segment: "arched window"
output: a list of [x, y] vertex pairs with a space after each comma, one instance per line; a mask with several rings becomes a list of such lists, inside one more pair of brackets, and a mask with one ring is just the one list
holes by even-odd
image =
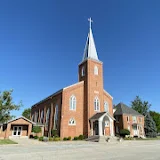
[[44, 111], [42, 109], [41, 114], [40, 123], [43, 124], [44, 115]]
[[104, 111], [107, 112], [108, 112], [109, 108], [108, 103], [106, 100], [104, 103]]
[[81, 76], [85, 76], [85, 69], [86, 68], [82, 67], [81, 74]]
[[48, 125], [50, 112], [50, 111], [49, 107], [47, 110], [46, 117], [46, 125]]
[[37, 123], [38, 119], [38, 112], [35, 112], [34, 117], [34, 122]]
[[100, 111], [100, 103], [98, 97], [95, 97], [94, 104], [94, 110], [96, 111]]
[[76, 110], [76, 98], [73, 94], [70, 98], [70, 110]]
[[72, 118], [70, 119], [68, 124], [71, 125], [76, 125], [76, 122], [74, 118]]
[[34, 113], [31, 117], [31, 121], [34, 121]]
[[57, 129], [58, 125], [58, 111], [59, 113], [58, 109], [58, 105], [55, 106], [54, 121], [54, 129]]
[[98, 67], [96, 66], [94, 66], [94, 75], [98, 75]]
[[109, 121], [105, 121], [105, 127], [109, 127]]

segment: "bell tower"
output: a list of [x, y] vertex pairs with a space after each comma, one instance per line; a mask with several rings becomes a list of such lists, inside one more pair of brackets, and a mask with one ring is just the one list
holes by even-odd
[[96, 49], [94, 40], [91, 26], [92, 22], [93, 22], [91, 18], [89, 18], [89, 31], [85, 47], [83, 56], [82, 61], [79, 65], [79, 81], [84, 81], [84, 125], [84, 134], [88, 136], [90, 135], [90, 125], [89, 120], [92, 116], [98, 112], [102, 112], [103, 110], [103, 68], [103, 64], [98, 58], [97, 50]]

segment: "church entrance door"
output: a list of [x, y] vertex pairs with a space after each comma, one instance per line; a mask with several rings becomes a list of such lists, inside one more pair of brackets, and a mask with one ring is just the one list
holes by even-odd
[[93, 122], [94, 126], [93, 124], [94, 135], [99, 135], [99, 131], [98, 120], [95, 120], [97, 121]]

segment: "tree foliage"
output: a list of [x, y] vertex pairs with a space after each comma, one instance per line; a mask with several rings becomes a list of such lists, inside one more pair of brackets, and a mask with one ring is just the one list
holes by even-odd
[[150, 111], [150, 114], [154, 121], [156, 125], [157, 131], [159, 134], [160, 132], [160, 113], [154, 111]]
[[156, 137], [157, 136], [157, 132], [156, 125], [154, 121], [150, 115], [150, 113], [147, 113], [145, 119], [145, 123], [144, 128], [146, 137]]
[[126, 135], [130, 135], [130, 131], [127, 129], [121, 129], [120, 132], [120, 136], [125, 137]]
[[145, 124], [144, 125], [145, 135], [148, 137], [156, 137], [157, 131], [156, 125], [150, 114], [149, 110], [151, 105], [148, 101], [142, 101], [140, 97], [138, 96], [136, 96], [136, 98], [131, 103], [132, 108], [141, 114], [144, 115], [145, 118], [144, 121]]
[[32, 131], [32, 132], [36, 133], [40, 133], [41, 131], [41, 127], [37, 126], [33, 126]]
[[29, 109], [25, 109], [22, 114], [22, 116], [23, 116], [28, 119], [30, 120], [31, 108], [27, 108]]
[[10, 120], [15, 116], [11, 115], [11, 111], [18, 110], [19, 110], [22, 105], [21, 101], [19, 104], [15, 104], [13, 101], [12, 92], [14, 91], [12, 90], [8, 91], [6, 91], [0, 92], [0, 123], [4, 123]]
[[140, 97], [139, 96], [135, 96], [137, 97], [131, 102], [131, 105], [132, 109], [136, 110], [136, 111], [145, 116], [149, 111], [151, 104], [150, 105], [148, 101], [142, 101]]

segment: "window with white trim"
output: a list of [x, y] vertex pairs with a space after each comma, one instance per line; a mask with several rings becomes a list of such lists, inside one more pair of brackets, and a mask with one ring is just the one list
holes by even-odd
[[46, 125], [48, 125], [49, 121], [50, 112], [50, 108], [47, 109], [46, 118]]
[[109, 121], [105, 121], [105, 127], [109, 127]]
[[35, 112], [34, 117], [34, 122], [37, 123], [38, 119], [38, 112]]
[[76, 125], [76, 122], [74, 118], [72, 118], [70, 119], [68, 124], [71, 125]]
[[58, 114], [59, 110], [58, 109], [58, 105], [55, 106], [54, 120], [54, 129], [57, 129], [58, 127]]
[[137, 120], [136, 116], [133, 116], [132, 119], [135, 124], [137, 121]]
[[34, 121], [34, 113], [31, 117], [31, 121]]
[[128, 125], [128, 129], [130, 132], [130, 125]]
[[70, 98], [70, 110], [76, 110], [76, 98], [73, 94]]
[[98, 75], [98, 67], [96, 66], [94, 66], [94, 75]]
[[127, 116], [127, 122], [129, 122], [129, 116]]
[[44, 111], [42, 109], [41, 114], [40, 123], [43, 124], [44, 115]]
[[98, 97], [95, 97], [94, 102], [94, 110], [96, 111], [100, 111], [100, 103]]
[[85, 76], [85, 69], [83, 65], [81, 72], [81, 76]]
[[142, 117], [139, 117], [139, 121], [141, 124], [142, 120]]
[[108, 112], [109, 108], [108, 102], [106, 100], [104, 103], [104, 111], [107, 112]]

